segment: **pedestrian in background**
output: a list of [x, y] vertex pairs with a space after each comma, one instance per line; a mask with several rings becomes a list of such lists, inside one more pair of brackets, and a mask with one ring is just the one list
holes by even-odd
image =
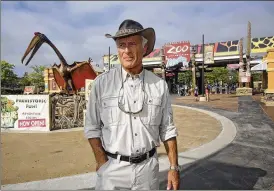
[[209, 86], [208, 84], [205, 88], [206, 92], [206, 100], [209, 101]]
[[198, 101], [198, 87], [196, 85], [194, 91], [195, 101]]

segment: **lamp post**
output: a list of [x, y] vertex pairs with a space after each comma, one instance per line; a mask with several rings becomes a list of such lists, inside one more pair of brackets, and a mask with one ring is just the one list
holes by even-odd
[[108, 70], [110, 70], [110, 45], [109, 48], [109, 59]]
[[205, 87], [204, 86], [204, 63], [205, 53], [204, 38], [204, 33], [202, 36], [202, 43], [203, 49], [202, 47], [203, 51], [203, 55], [202, 68], [202, 76], [201, 74], [202, 80], [202, 90], [201, 88], [202, 92], [202, 97], [204, 97], [204, 91]]

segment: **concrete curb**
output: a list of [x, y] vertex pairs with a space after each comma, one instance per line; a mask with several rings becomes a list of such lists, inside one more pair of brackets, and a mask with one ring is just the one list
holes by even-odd
[[65, 129], [61, 129], [49, 131], [43, 131], [27, 130], [21, 130], [9, 129], [1, 128], [1, 133], [28, 133], [26, 134], [33, 133], [35, 134], [40, 133], [42, 134], [45, 133], [43, 134], [48, 133], [62, 133], [76, 131], [83, 131], [83, 127], [77, 127], [75, 128]]
[[[217, 152], [225, 147], [233, 141], [236, 135], [237, 131], [236, 127], [232, 121], [225, 117], [213, 112], [201, 109], [184, 106], [176, 105], [171, 106], [182, 108], [189, 109], [201, 112], [206, 114], [214, 118], [220, 122], [222, 126], [222, 130], [220, 134], [214, 140], [199, 147], [189, 150], [185, 152], [179, 153], [179, 164], [182, 166], [190, 165], [199, 160], [207, 157]], [[29, 182], [14, 184], [3, 185], [1, 190], [70, 190], [85, 189], [95, 187], [96, 180], [97, 176], [96, 172], [89, 173], [58, 178]], [[169, 168], [169, 162], [167, 156], [159, 159], [160, 168], [160, 172], [167, 171]]]

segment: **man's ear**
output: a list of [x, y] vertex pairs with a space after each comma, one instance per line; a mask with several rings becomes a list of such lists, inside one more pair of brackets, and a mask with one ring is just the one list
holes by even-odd
[[143, 55], [145, 55], [147, 51], [148, 45], [146, 43], [143, 50]]

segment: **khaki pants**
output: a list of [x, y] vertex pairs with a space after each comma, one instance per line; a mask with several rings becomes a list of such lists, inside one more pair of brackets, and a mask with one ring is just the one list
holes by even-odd
[[118, 190], [122, 189], [135, 190], [159, 190], [159, 178], [158, 180], [159, 172], [159, 165], [157, 153], [155, 153], [152, 157], [140, 163], [136, 164], [132, 164], [128, 162], [122, 161], [118, 159], [114, 159], [109, 157], [109, 160], [98, 169], [97, 174], [98, 176], [96, 184], [95, 190]]

